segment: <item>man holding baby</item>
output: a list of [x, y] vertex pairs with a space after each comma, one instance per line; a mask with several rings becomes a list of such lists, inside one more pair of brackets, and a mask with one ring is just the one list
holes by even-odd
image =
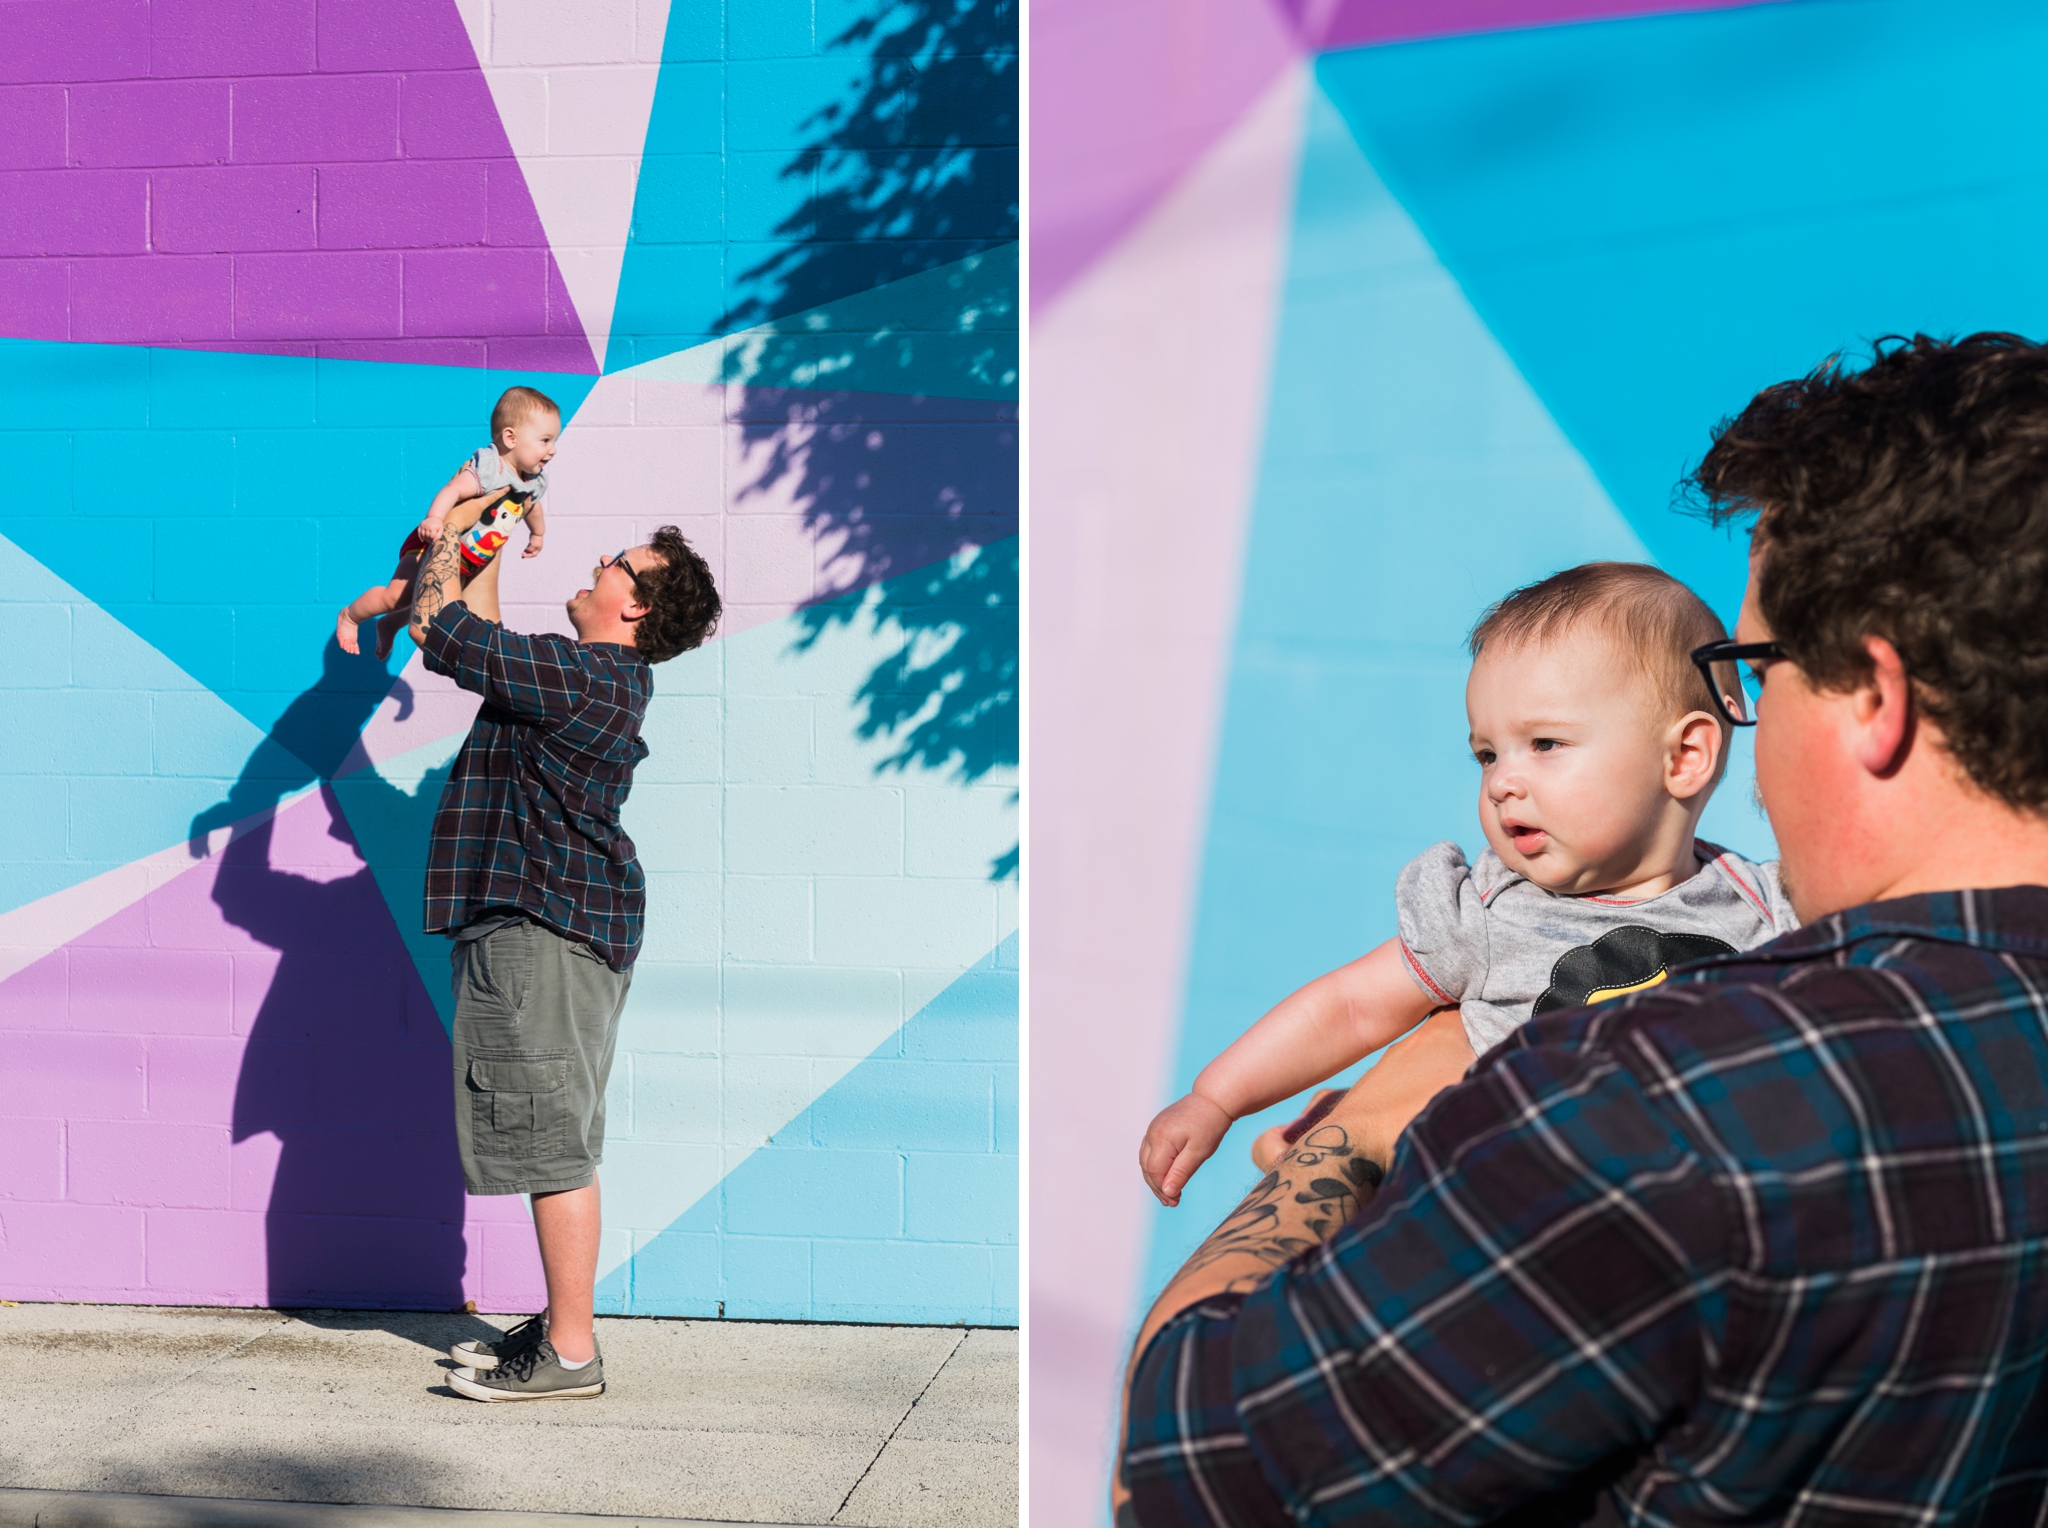
[[602, 1212], [597, 1178], [605, 1136], [605, 1092], [645, 919], [645, 879], [620, 818], [636, 766], [649, 752], [641, 734], [656, 665], [702, 644], [722, 612], [709, 568], [674, 525], [659, 528], [648, 542], [600, 559], [564, 608], [575, 635], [516, 633], [468, 607], [463, 576], [462, 529], [476, 517], [457, 508], [419, 566], [409, 626], [428, 669], [481, 696], [482, 705], [442, 792], [427, 851], [424, 928], [452, 937], [454, 1102], [457, 1147], [470, 1195], [529, 1194], [549, 1304], [496, 1341], [456, 1344], [450, 1387], [484, 1403], [596, 1398], [607, 1386], [592, 1319]]
[[[1117, 1494], [1121, 1522], [1164, 1525], [1492, 1521], [2043, 1521], [2048, 1494], [2048, 351], [2005, 334], [1887, 346], [1860, 371], [1833, 365], [1763, 392], [1719, 433], [1693, 481], [1718, 521], [1755, 517], [1749, 585], [1734, 639], [1704, 654], [1696, 706], [1755, 729], [1757, 786], [1781, 849], [1778, 879], [1801, 928], [1654, 978], [1544, 1005], [1414, 1115], [1469, 1050], [1455, 1008], [1433, 1018], [1282, 1151], [1271, 1172], [1170, 1283], [1140, 1333], [1127, 1395]], [[1591, 688], [1618, 694], [1644, 659], [1610, 629], [1578, 649]], [[1157, 1158], [1208, 1128], [1200, 1101]]]

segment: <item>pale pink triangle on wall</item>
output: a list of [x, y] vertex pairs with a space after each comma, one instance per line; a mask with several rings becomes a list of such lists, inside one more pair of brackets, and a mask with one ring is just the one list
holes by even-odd
[[[1141, 221], [1034, 323], [1033, 683], [1061, 700], [1037, 713], [1031, 736], [1034, 800], [1055, 804], [1032, 818], [1034, 1033], [1048, 1050], [1085, 1043], [1095, 1064], [1034, 1100], [1034, 1185], [1059, 1184], [1098, 1154], [1093, 1121], [1145, 1119], [1172, 1065], [1207, 816], [1286, 263], [1309, 68], [1296, 62]], [[1117, 1372], [1144, 1255], [1144, 1190], [1132, 1174], [1113, 1214], [1033, 1188], [1031, 1483], [1037, 1519], [1061, 1523], [1097, 1520]], [[1108, 823], [1060, 807], [1091, 798], [1126, 804]], [[1075, 567], [1117, 569], [1116, 577], [1065, 577]]]
[[[0, 177], [0, 332], [18, 337], [590, 372], [594, 357], [452, 0], [358, 0], [346, 5], [280, 0], [252, 15], [240, 0], [191, 0], [177, 7], [80, 0], [68, 28], [19, 28], [0, 73], [7, 83], [67, 87], [10, 92], [10, 145]], [[95, 36], [94, 49], [81, 53], [72, 30]]]
[[217, 840], [214, 853], [0, 982], [0, 1030], [20, 1096], [0, 1130], [8, 1174], [0, 1286], [25, 1299], [248, 1305], [345, 1304], [451, 1309], [472, 1298], [488, 1311], [533, 1305], [540, 1269], [519, 1203], [465, 1196], [450, 1117], [450, 1054], [441, 1024], [332, 794], [320, 789]]
[[560, 269], [601, 369], [606, 351], [660, 64], [669, 9], [668, 0], [646, 0], [628, 7], [597, 0], [455, 0]]

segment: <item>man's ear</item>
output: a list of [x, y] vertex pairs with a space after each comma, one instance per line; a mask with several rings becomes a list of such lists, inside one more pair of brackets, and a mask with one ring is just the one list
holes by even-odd
[[1694, 711], [1681, 718], [1672, 728], [1666, 775], [1667, 790], [1676, 799], [1687, 801], [1715, 783], [1726, 740], [1722, 723], [1705, 711]]
[[1914, 734], [1914, 706], [1911, 685], [1895, 647], [1883, 637], [1869, 636], [1863, 642], [1872, 664], [1872, 672], [1851, 694], [1851, 714], [1855, 734], [1852, 741], [1852, 753], [1858, 763], [1871, 774], [1886, 779], [1905, 763]]

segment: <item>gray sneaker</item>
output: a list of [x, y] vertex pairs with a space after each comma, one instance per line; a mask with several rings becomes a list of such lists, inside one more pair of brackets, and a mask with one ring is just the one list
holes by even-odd
[[545, 1312], [528, 1318], [509, 1330], [496, 1343], [473, 1340], [455, 1344], [448, 1351], [454, 1362], [481, 1371], [490, 1370], [523, 1349], [534, 1345], [546, 1337], [547, 1325]]
[[449, 1383], [459, 1394], [481, 1401], [517, 1401], [597, 1397], [605, 1391], [601, 1353], [583, 1368], [564, 1369], [551, 1342], [544, 1338], [536, 1344], [502, 1357], [495, 1368], [480, 1372], [470, 1367], [458, 1368], [451, 1374]]

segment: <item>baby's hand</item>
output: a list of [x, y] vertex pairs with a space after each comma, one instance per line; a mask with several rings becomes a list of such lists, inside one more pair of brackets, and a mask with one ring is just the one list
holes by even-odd
[[1140, 1166], [1147, 1185], [1164, 1206], [1173, 1207], [1179, 1203], [1182, 1189], [1202, 1163], [1211, 1156], [1234, 1121], [1219, 1105], [1192, 1093], [1159, 1112], [1149, 1126], [1140, 1147]]
[[417, 526], [416, 533], [423, 542], [430, 545], [438, 541], [445, 523], [445, 514], [430, 514]]
[[545, 536], [544, 528], [533, 525], [529, 521], [529, 532], [527, 544], [522, 554], [523, 558], [531, 558], [536, 556], [541, 552]]

